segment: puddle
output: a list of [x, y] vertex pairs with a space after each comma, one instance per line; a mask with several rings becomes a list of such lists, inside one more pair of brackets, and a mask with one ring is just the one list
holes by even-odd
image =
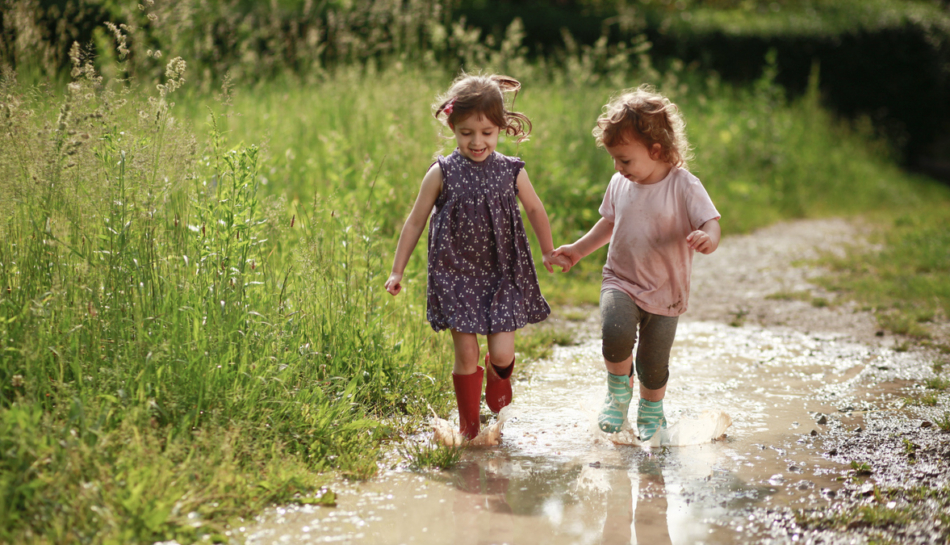
[[664, 405], [670, 424], [709, 411], [725, 411], [733, 420], [725, 439], [696, 446], [646, 449], [612, 444], [596, 429], [595, 416], [607, 388], [598, 339], [578, 346], [556, 348], [551, 360], [534, 364], [529, 379], [514, 383], [513, 417], [505, 424], [503, 443], [497, 447], [468, 450], [461, 464], [449, 471], [414, 472], [398, 468], [382, 472], [370, 482], [334, 484], [339, 499], [336, 509], [305, 506], [272, 509], [234, 535], [250, 544], [285, 543], [551, 543], [739, 543], [767, 539], [768, 525], [754, 515], [770, 508], [810, 506], [826, 502], [841, 485], [837, 478], [850, 468], [823, 457], [822, 438], [861, 426], [867, 410], [886, 411], [899, 394], [896, 384], [867, 379], [890, 370], [920, 367], [910, 355], [872, 348], [830, 337], [700, 322], [681, 322], [672, 354], [670, 380]]

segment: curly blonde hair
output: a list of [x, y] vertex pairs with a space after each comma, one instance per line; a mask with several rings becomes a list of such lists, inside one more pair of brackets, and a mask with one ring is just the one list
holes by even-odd
[[605, 105], [592, 132], [598, 145], [602, 147], [611, 147], [628, 142], [628, 138], [633, 138], [643, 144], [649, 149], [656, 143], [661, 146], [660, 159], [674, 166], [686, 168], [691, 155], [685, 129], [685, 122], [678, 107], [667, 98], [656, 92], [652, 86], [645, 84], [637, 88], [626, 90], [615, 96]]
[[462, 73], [453, 83], [447, 92], [438, 96], [433, 106], [433, 115], [438, 119], [441, 114], [445, 113], [445, 121], [450, 127], [474, 114], [483, 116], [499, 128], [503, 134], [516, 137], [519, 143], [527, 140], [532, 128], [531, 122], [525, 114], [509, 110], [505, 103], [505, 93], [511, 93], [511, 109], [521, 85], [516, 79], [501, 75], [470, 75]]

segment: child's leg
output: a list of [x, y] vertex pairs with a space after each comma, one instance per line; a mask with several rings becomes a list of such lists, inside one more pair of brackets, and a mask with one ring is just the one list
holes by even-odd
[[512, 365], [515, 355], [515, 332], [500, 332], [502, 333], [491, 334], [487, 336], [488, 351], [490, 356], [490, 361], [497, 369], [503, 369]]
[[665, 428], [667, 424], [662, 404], [669, 375], [669, 357], [675, 334], [678, 318], [656, 315], [641, 311], [640, 334], [640, 343], [637, 351], [636, 368], [640, 381], [640, 399], [638, 408], [637, 425], [641, 440], [646, 441], [653, 437], [658, 429]]
[[478, 343], [477, 336], [472, 333], [463, 333], [452, 330], [452, 334], [455, 358], [454, 364], [453, 373], [460, 375], [468, 375], [476, 372], [478, 365], [480, 349]]
[[610, 433], [619, 432], [625, 419], [632, 396], [631, 374], [633, 357], [632, 351], [637, 338], [637, 326], [639, 319], [639, 313], [635, 303], [627, 294], [618, 290], [607, 290], [601, 293], [602, 335], [602, 351], [608, 374], [608, 393], [598, 417], [598, 425], [601, 430]]
[[480, 426], [479, 416], [483, 371], [477, 364], [479, 353], [478, 341], [475, 334], [452, 331], [455, 354], [455, 362], [453, 370], [453, 380], [459, 413], [460, 432], [470, 440], [478, 434]]
[[512, 398], [512, 393], [510, 379], [514, 366], [515, 354], [514, 344], [515, 338], [515, 332], [504, 332], [488, 335], [488, 352], [485, 359], [487, 377], [486, 386], [486, 402], [490, 410], [496, 413], [509, 404]]

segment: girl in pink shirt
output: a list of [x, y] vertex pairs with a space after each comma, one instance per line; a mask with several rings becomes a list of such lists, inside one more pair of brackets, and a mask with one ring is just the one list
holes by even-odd
[[[719, 214], [701, 183], [686, 168], [688, 146], [682, 116], [675, 105], [646, 85], [614, 97], [605, 107], [593, 132], [598, 145], [604, 147], [613, 159], [617, 173], [611, 179], [599, 211], [602, 217], [579, 241], [556, 249], [553, 256], [567, 256], [573, 264], [602, 246], [610, 242], [601, 291], [602, 349], [608, 376], [608, 393], [598, 418], [599, 429], [614, 434], [622, 429], [632, 397], [633, 369], [640, 379], [637, 425], [640, 440], [646, 442], [667, 425], [662, 406], [669, 374], [669, 357], [679, 315], [687, 310], [692, 257], [695, 250], [708, 255], [717, 249], [720, 238]], [[636, 359], [632, 355], [639, 334]]]

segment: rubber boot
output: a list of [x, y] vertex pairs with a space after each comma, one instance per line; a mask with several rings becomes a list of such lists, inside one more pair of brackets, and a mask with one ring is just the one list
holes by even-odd
[[505, 368], [499, 368], [492, 364], [488, 355], [486, 352], [485, 361], [485, 368], [487, 371], [487, 379], [485, 392], [486, 396], [486, 403], [491, 411], [497, 413], [511, 402], [512, 396], [510, 377], [513, 371], [515, 360], [512, 360], [512, 364]]
[[484, 370], [478, 366], [476, 372], [469, 375], [460, 375], [453, 373], [452, 375], [459, 413], [460, 433], [470, 440], [478, 435], [480, 427], [479, 415], [480, 409], [481, 390]]
[[639, 402], [637, 420], [637, 426], [641, 442], [645, 442], [650, 440], [660, 428], [666, 429], [667, 425], [663, 409], [662, 400], [653, 402], [641, 398]]
[[608, 392], [598, 418], [598, 425], [601, 430], [607, 433], [615, 433], [619, 432], [626, 417], [633, 393], [630, 383], [630, 377], [626, 375], [615, 375], [608, 372]]

